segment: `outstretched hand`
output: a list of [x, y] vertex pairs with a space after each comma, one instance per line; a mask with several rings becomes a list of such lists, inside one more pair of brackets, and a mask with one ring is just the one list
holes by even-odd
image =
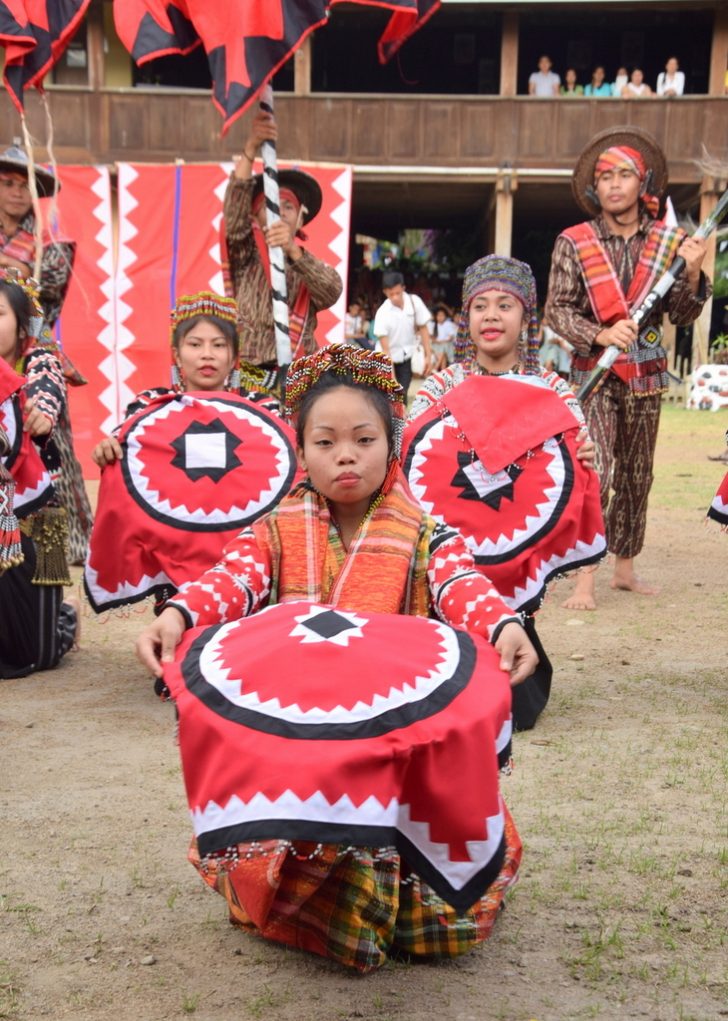
[[185, 619], [180, 611], [170, 606], [165, 609], [140, 635], [136, 643], [136, 650], [137, 658], [157, 677], [161, 677], [163, 673], [163, 664], [174, 660], [175, 651], [182, 639], [186, 626]]
[[500, 656], [500, 668], [509, 673], [511, 686], [517, 685], [528, 678], [534, 671], [538, 663], [538, 657], [534, 648], [524, 629], [518, 623], [511, 622], [504, 625], [494, 645]]

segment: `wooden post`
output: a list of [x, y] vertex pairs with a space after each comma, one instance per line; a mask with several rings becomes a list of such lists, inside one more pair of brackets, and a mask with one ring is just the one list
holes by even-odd
[[294, 93], [297, 95], [309, 95], [311, 92], [311, 34], [306, 39], [303, 44], [294, 54]]
[[728, 7], [722, 5], [715, 10], [715, 17], [712, 41], [710, 64], [708, 94], [714, 96], [723, 96], [726, 90], [725, 77], [728, 64]]
[[507, 11], [503, 13], [502, 26], [500, 77], [500, 96], [515, 96], [517, 91], [518, 52], [519, 44], [519, 17], [517, 11]]
[[495, 223], [493, 253], [505, 257], [510, 257], [512, 246], [513, 194], [517, 187], [517, 179], [509, 167], [499, 173], [495, 188]]
[[101, 2], [94, 0], [89, 7], [87, 15], [87, 46], [88, 68], [88, 84], [91, 89], [98, 90], [104, 86], [104, 39], [103, 8]]

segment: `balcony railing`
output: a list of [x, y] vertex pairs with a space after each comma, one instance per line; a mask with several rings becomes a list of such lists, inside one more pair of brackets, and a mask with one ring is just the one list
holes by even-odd
[[[672, 181], [697, 181], [701, 175], [697, 165], [704, 148], [715, 158], [728, 160], [728, 97], [688, 96], [673, 100], [539, 99], [528, 97], [469, 96], [465, 97], [327, 94], [298, 95], [282, 94], [275, 98], [282, 158], [385, 166], [482, 169], [504, 166], [547, 170], [569, 170], [583, 145], [597, 131], [620, 124], [635, 124], [652, 132], [666, 149]], [[159, 161], [204, 161], [225, 158], [240, 149], [246, 133], [239, 121], [224, 140], [219, 137], [221, 120], [206, 92], [162, 88], [103, 90], [61, 87], [51, 89], [50, 104], [54, 122], [56, 158], [68, 162]], [[27, 95], [28, 118], [32, 134], [41, 144], [45, 136], [44, 114], [35, 94]], [[19, 134], [18, 117], [6, 96], [0, 108], [4, 139]]]

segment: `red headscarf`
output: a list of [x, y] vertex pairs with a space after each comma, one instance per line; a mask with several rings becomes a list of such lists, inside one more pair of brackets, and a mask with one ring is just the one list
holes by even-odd
[[594, 170], [594, 184], [604, 172], [615, 170], [628, 170], [637, 176], [644, 187], [640, 196], [647, 210], [653, 218], [657, 217], [659, 209], [659, 197], [646, 192], [646, 184], [648, 177], [648, 173], [643, 156], [638, 150], [627, 146], [612, 146], [600, 154], [597, 159]]

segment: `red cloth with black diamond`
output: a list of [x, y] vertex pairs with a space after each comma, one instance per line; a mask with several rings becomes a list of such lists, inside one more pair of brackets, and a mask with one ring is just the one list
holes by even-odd
[[201, 855], [209, 854], [236, 843], [260, 839], [302, 840], [366, 847], [396, 846], [403, 858], [440, 896], [460, 912], [479, 899], [498, 874], [504, 855], [504, 813], [498, 785], [498, 756], [508, 755], [511, 731], [509, 683], [493, 647], [483, 639], [421, 617], [352, 612], [302, 601], [275, 605], [236, 622], [188, 631], [164, 677], [179, 711], [179, 741], [188, 800]]
[[272, 509], [289, 490], [297, 473], [293, 431], [270, 411], [233, 393], [171, 393], [162, 395], [124, 422], [117, 435], [125, 456], [102, 471], [97, 510], [84, 576], [86, 592], [96, 612], [141, 599], [195, 578], [217, 562], [225, 545], [244, 527]]
[[22, 519], [48, 503], [54, 492], [51, 478], [29, 433], [23, 431], [23, 421], [22, 412], [26, 397], [22, 389], [25, 379], [14, 371], [4, 359], [0, 358], [0, 426], [7, 434], [10, 445], [10, 451], [3, 460], [15, 483], [13, 510], [17, 517]]
[[436, 405], [409, 424], [405, 430], [402, 462], [412, 493], [428, 514], [460, 531], [477, 564], [491, 580], [505, 602], [513, 609], [531, 613], [540, 605], [548, 581], [556, 575], [599, 560], [607, 552], [597, 473], [580, 465], [575, 456], [580, 425], [565, 403], [540, 377], [514, 374], [502, 377], [472, 376], [443, 395]]
[[9, 95], [19, 112], [23, 111], [24, 100], [23, 91], [32, 86], [40, 87], [44, 76], [62, 55], [92, 0], [0, 0], [0, 44], [5, 45], [6, 53], [3, 77]]
[[[241, 0], [214, 3], [204, 0], [114, 0], [114, 16], [117, 33], [134, 60], [140, 66], [157, 57], [173, 54], [186, 54], [202, 44], [207, 55], [213, 82], [213, 100], [224, 117], [223, 134], [251, 103], [261, 88], [288, 59], [311, 31], [326, 24], [331, 7], [342, 0]], [[440, 0], [346, 0], [391, 9], [393, 13], [379, 42], [379, 61], [386, 62], [397, 50], [440, 6]]]
[[708, 511], [708, 517], [721, 525], [723, 529], [728, 530], [728, 473], [727, 473], [718, 489], [714, 498]]

